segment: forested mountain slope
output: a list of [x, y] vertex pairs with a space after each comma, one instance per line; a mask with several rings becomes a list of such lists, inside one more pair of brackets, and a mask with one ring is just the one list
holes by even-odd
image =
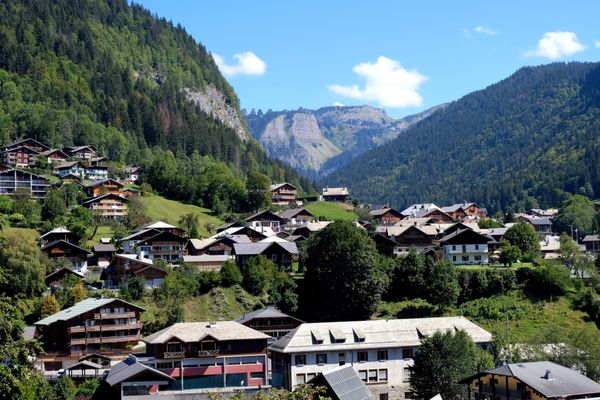
[[262, 171], [277, 181], [287, 180], [308, 190], [314, 189], [308, 181], [299, 177], [290, 167], [271, 160], [247, 132], [235, 93], [219, 72], [209, 52], [181, 27], [153, 16], [141, 6], [122, 0], [67, 0], [45, 1], [6, 0], [0, 3], [0, 145], [21, 137], [30, 136], [56, 147], [83, 143], [96, 145], [102, 153], [114, 160], [131, 163], [140, 163], [152, 156], [149, 149], [171, 150], [179, 159], [196, 153], [225, 163], [240, 178], [250, 171]]
[[361, 153], [394, 139], [409, 127], [445, 105], [439, 105], [421, 113], [396, 120], [392, 118], [383, 110], [368, 106], [334, 106], [311, 110], [302, 108], [290, 111], [252, 111], [244, 115], [251, 133], [263, 146], [270, 156], [285, 162], [295, 168], [303, 175], [312, 178], [322, 177], [345, 165]]
[[418, 202], [453, 203], [464, 200], [476, 201], [494, 211], [520, 208], [557, 206], [567, 193], [579, 192], [591, 197], [600, 195], [600, 63], [555, 63], [543, 66], [522, 68], [510, 77], [483, 90], [471, 93], [411, 127], [400, 137], [385, 145], [363, 154], [346, 167], [335, 172], [324, 180], [324, 184], [350, 186], [353, 195], [363, 200], [378, 203], [389, 202], [399, 207]]

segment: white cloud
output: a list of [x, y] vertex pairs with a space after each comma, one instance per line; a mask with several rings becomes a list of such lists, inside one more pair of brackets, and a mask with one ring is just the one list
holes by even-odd
[[263, 75], [268, 65], [254, 53], [249, 51], [232, 55], [237, 62], [238, 63], [234, 65], [227, 64], [224, 58], [217, 54], [213, 54], [213, 57], [219, 69], [225, 76], [246, 75]]
[[478, 26], [473, 29], [474, 32], [484, 34], [491, 36], [494, 36], [498, 34], [499, 32], [489, 27], [483, 26]]
[[595, 43], [595, 47], [598, 48], [600, 48], [600, 41], [596, 41]]
[[343, 103], [339, 102], [334, 102], [333, 105], [335, 107], [344, 107], [345, 105]]
[[354, 99], [378, 102], [382, 107], [398, 108], [416, 106], [422, 105], [423, 101], [422, 97], [418, 91], [420, 85], [428, 78], [421, 74], [416, 70], [408, 70], [403, 68], [399, 62], [380, 55], [375, 63], [364, 62], [354, 66], [353, 71], [358, 75], [366, 79], [365, 87], [362, 89], [357, 85], [346, 86], [337, 84], [329, 85], [328, 89], [335, 94]]
[[536, 56], [548, 58], [554, 60], [580, 52], [584, 50], [585, 46], [579, 42], [575, 33], [566, 31], [558, 31], [545, 33], [539, 41], [537, 49], [530, 51], [525, 54], [526, 57], [532, 56]]

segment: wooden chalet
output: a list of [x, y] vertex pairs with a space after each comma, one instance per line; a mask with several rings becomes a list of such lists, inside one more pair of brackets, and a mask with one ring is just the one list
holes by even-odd
[[324, 201], [339, 202], [345, 203], [349, 201], [350, 197], [348, 189], [346, 187], [332, 188], [327, 187], [322, 189], [322, 198]]
[[272, 204], [279, 205], [287, 205], [291, 203], [296, 201], [297, 197], [297, 188], [293, 185], [289, 183], [285, 182], [271, 185], [270, 189], [271, 193], [271, 198]]
[[587, 252], [597, 253], [600, 252], [600, 237], [597, 235], [586, 235], [582, 240], [582, 242], [585, 246]]
[[264, 308], [245, 314], [235, 321], [239, 323], [270, 336], [272, 341], [278, 340], [284, 336], [304, 322], [292, 316], [286, 314], [282, 312], [274, 306], [271, 305]]
[[66, 153], [71, 157], [82, 159], [91, 159], [97, 156], [95, 147], [88, 145], [83, 145], [81, 146], [77, 146], [69, 147], [65, 148]]
[[29, 147], [24, 145], [21, 145], [16, 147], [8, 149], [0, 153], [0, 163], [16, 168], [31, 167], [35, 166], [40, 154], [40, 152]]
[[236, 243], [244, 243], [248, 244], [252, 242], [248, 236], [244, 235], [227, 235], [218, 237], [206, 239], [189, 239], [185, 246], [185, 255], [196, 256], [204, 254], [209, 255], [231, 255], [233, 250], [233, 245]]
[[231, 228], [240, 228], [245, 226], [236, 221], [232, 221], [234, 222], [227, 222], [223, 224], [216, 228], [216, 232], [219, 233], [220, 233], [227, 230]]
[[26, 138], [12, 143], [7, 145], [2, 148], [2, 151], [4, 151], [21, 146], [26, 146], [40, 153], [51, 149], [43, 143], [32, 138]]
[[164, 282], [167, 272], [161, 268], [154, 266], [152, 260], [133, 254], [116, 254], [113, 258], [109, 266], [103, 269], [100, 278], [103, 282], [103, 286], [110, 289], [118, 289], [129, 280], [132, 276], [139, 276], [144, 278], [146, 288], [155, 288], [159, 286]]
[[187, 242], [186, 239], [169, 231], [160, 231], [152, 236], [141, 240], [135, 244], [137, 254], [142, 255], [152, 260], [161, 259], [170, 262], [182, 259], [184, 254], [184, 247]]
[[393, 258], [399, 256], [399, 247], [395, 240], [380, 233], [377, 233], [373, 238], [377, 249], [380, 254], [387, 257]]
[[140, 172], [140, 168], [136, 166], [131, 165], [127, 165], [124, 170], [125, 176], [125, 180], [129, 183], [135, 183], [139, 178]]
[[293, 208], [281, 212], [277, 215], [284, 221], [282, 223], [287, 230], [292, 230], [299, 227], [307, 225], [314, 217], [312, 213], [304, 208]]
[[234, 245], [234, 253], [236, 257], [236, 262], [242, 267], [248, 264], [250, 258], [261, 255], [272, 261], [281, 268], [287, 270], [291, 269], [292, 263], [299, 253], [296, 243], [284, 241], [286, 242], [260, 242], [248, 244], [236, 243]]
[[268, 228], [272, 229], [275, 233], [279, 231], [281, 226], [284, 222], [283, 218], [267, 210], [252, 215], [245, 220], [249, 227], [259, 231], [263, 230], [263, 228]]
[[51, 287], [61, 287], [64, 280], [66, 276], [72, 276], [79, 280], [83, 281], [84, 275], [71, 269], [64, 267], [62, 267], [46, 275], [45, 280], [46, 286]]
[[375, 222], [379, 225], [393, 225], [403, 219], [404, 216], [398, 211], [392, 208], [384, 207], [385, 208], [369, 210], [369, 214]]
[[41, 249], [51, 260], [81, 272], [85, 272], [87, 268], [87, 262], [88, 258], [91, 254], [89, 251], [63, 239], [48, 243], [41, 248]]
[[123, 184], [113, 179], [105, 179], [93, 182], [85, 186], [85, 191], [89, 198], [97, 197], [101, 195], [111, 193], [119, 195], [122, 195]]
[[80, 241], [80, 237], [76, 234], [64, 227], [57, 227], [45, 233], [40, 236], [40, 240], [43, 246], [44, 245], [60, 240], [64, 240], [71, 243], [78, 245]]
[[102, 195], [85, 200], [82, 203], [83, 206], [91, 210], [93, 215], [97, 218], [102, 219], [119, 219], [126, 218], [128, 214], [128, 207], [127, 205], [128, 199], [117, 194], [113, 193], [108, 193], [103, 195]]
[[36, 329], [44, 348], [45, 354], [40, 357], [45, 371], [63, 369], [63, 362], [70, 363], [82, 356], [89, 354], [113, 355], [126, 353], [141, 340], [141, 328], [140, 315], [144, 310], [138, 306], [116, 298], [88, 298], [71, 307], [45, 318], [35, 323]]
[[61, 150], [57, 149], [51, 149], [41, 153], [41, 155], [45, 156], [48, 162], [48, 163], [57, 165], [62, 163], [66, 161], [68, 159], [68, 155]]

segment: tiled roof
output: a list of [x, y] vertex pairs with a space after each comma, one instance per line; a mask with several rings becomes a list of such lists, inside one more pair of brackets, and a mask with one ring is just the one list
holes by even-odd
[[[311, 323], [302, 324], [283, 338], [270, 346], [271, 350], [284, 353], [344, 349], [381, 348], [412, 346], [420, 345], [422, 337], [429, 336], [436, 332], [449, 330], [453, 331], [460, 330], [467, 332], [476, 343], [489, 343], [492, 339], [492, 334], [463, 317], [436, 317], [429, 318], [381, 320]], [[333, 329], [340, 332], [346, 338], [344, 343], [333, 343], [329, 332]], [[316, 344], [313, 339], [316, 333], [323, 338], [323, 344]], [[364, 341], [357, 341], [358, 334], [365, 337]]]
[[217, 322], [189, 322], [177, 323], [165, 328], [142, 339], [145, 343], [154, 344], [166, 343], [173, 338], [177, 338], [184, 342], [198, 342], [208, 336], [212, 337], [220, 341], [229, 340], [269, 339], [269, 336], [234, 321], [219, 321]]
[[142, 309], [142, 308], [117, 298], [89, 298], [79, 302], [73, 306], [45, 318], [35, 323], [36, 326], [46, 326], [58, 321], [66, 321], [85, 313], [107, 305], [115, 301], [120, 301], [138, 309]]

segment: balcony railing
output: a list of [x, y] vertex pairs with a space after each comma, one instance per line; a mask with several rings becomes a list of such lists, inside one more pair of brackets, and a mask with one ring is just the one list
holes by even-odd
[[94, 319], [107, 319], [126, 318], [130, 318], [135, 317], [135, 312], [122, 312], [120, 313], [95, 313], [94, 315]]
[[122, 324], [103, 325], [83, 326], [74, 326], [69, 328], [69, 333], [93, 332], [106, 331], [126, 330], [133, 329], [141, 329], [141, 322]]
[[163, 357], [166, 359], [172, 359], [185, 358], [185, 353], [182, 351], [178, 351], [174, 352], [164, 352]]
[[198, 357], [215, 357], [219, 355], [219, 351], [217, 350], [199, 350], [198, 353]]

